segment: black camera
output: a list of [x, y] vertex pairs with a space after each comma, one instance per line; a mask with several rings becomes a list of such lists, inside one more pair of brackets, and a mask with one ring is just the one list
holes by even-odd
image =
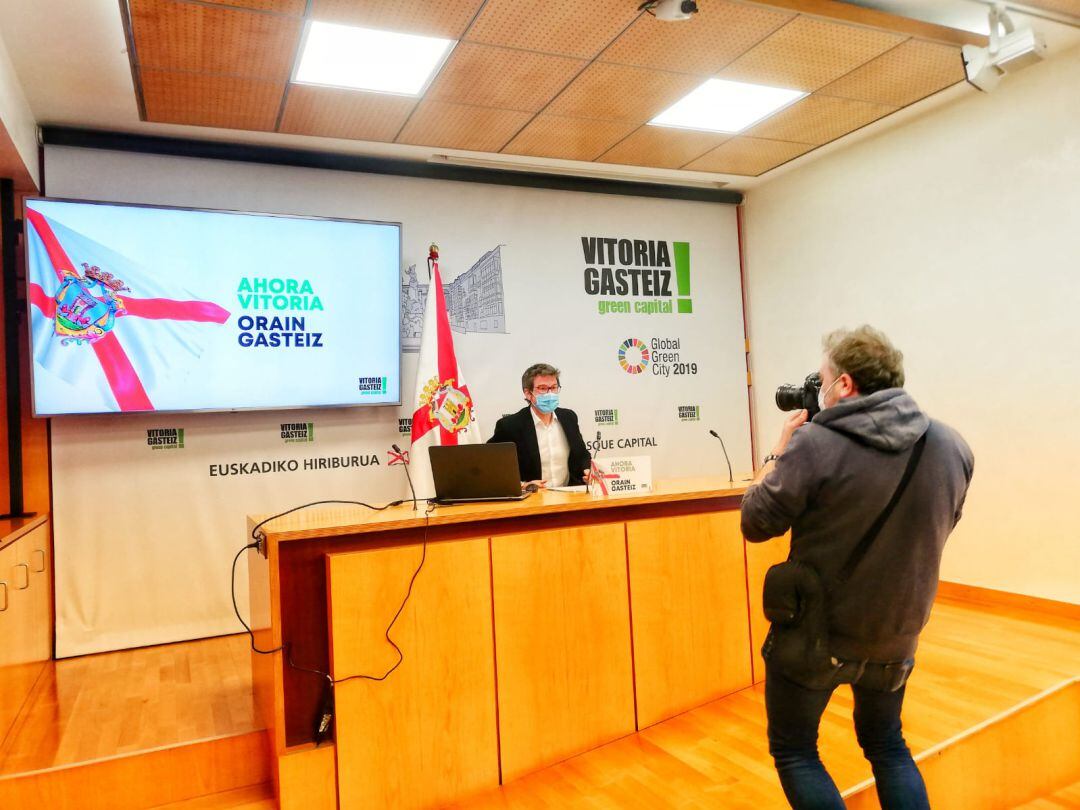
[[818, 394], [821, 388], [821, 377], [817, 371], [808, 375], [801, 385], [791, 384], [784, 384], [779, 386], [776, 392], [775, 399], [778, 408], [783, 411], [792, 411], [804, 409], [808, 410], [808, 419], [812, 419], [819, 412], [818, 399]]

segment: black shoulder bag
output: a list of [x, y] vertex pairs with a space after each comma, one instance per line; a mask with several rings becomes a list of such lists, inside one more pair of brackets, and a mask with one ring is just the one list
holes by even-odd
[[826, 588], [819, 574], [810, 566], [792, 559], [772, 566], [766, 574], [763, 590], [763, 609], [771, 627], [762, 649], [763, 657], [789, 679], [807, 688], [826, 689], [836, 685], [836, 678], [842, 664], [829, 653], [827, 597], [848, 580], [867, 552], [902, 496], [920, 460], [926, 441], [926, 433], [914, 445], [903, 475], [889, 502], [853, 550], [830, 587]]

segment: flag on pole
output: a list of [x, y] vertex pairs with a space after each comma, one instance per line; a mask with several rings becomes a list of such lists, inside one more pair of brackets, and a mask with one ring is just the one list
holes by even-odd
[[426, 302], [416, 379], [409, 463], [418, 497], [431, 497], [435, 494], [427, 448], [432, 446], [483, 443], [473, 400], [457, 359], [438, 264], [438, 247], [432, 244], [428, 260], [431, 271], [431, 281]]

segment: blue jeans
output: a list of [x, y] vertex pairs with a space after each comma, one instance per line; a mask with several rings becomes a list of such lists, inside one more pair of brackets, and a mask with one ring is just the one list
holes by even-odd
[[[767, 665], [766, 670], [766, 702], [769, 748], [788, 802], [796, 810], [844, 810], [845, 805], [835, 784], [821, 762], [817, 748], [818, 729], [821, 717], [835, 688], [818, 690], [805, 688], [789, 680]], [[854, 699], [854, 722], [857, 739], [872, 766], [882, 810], [930, 810], [925, 785], [903, 737], [900, 718], [905, 686], [891, 692], [868, 688], [878, 674], [874, 664], [868, 664], [852, 684]]]

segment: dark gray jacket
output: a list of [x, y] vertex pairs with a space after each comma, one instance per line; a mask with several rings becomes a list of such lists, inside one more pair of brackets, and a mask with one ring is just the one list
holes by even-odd
[[792, 531], [792, 557], [815, 568], [827, 589], [860, 539], [890, 499], [904, 471], [913, 445], [925, 431], [928, 437], [921, 461], [904, 495], [848, 582], [828, 597], [831, 653], [843, 659], [894, 662], [913, 656], [919, 634], [928, 619], [937, 588], [941, 555], [946, 539], [958, 521], [973, 469], [973, 454], [964, 440], [951, 428], [927, 417], [903, 389], [893, 388], [845, 400], [819, 413], [811, 423], [797, 429], [774, 469], [743, 496], [741, 529], [748, 540], [758, 542]]

